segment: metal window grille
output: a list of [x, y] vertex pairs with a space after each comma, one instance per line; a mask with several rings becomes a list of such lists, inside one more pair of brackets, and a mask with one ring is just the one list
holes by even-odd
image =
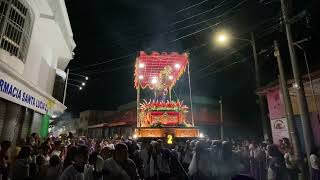
[[26, 58], [31, 36], [32, 29], [34, 17], [32, 13], [31, 9], [24, 0], [0, 0], [0, 48], [6, 51], [15, 56], [19, 59], [24, 62]]

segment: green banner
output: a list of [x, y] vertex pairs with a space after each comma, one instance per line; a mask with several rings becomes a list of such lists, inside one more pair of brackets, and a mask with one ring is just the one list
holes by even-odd
[[48, 132], [49, 124], [50, 116], [47, 114], [45, 114], [42, 119], [40, 133], [40, 137], [42, 138], [46, 138], [48, 136]]

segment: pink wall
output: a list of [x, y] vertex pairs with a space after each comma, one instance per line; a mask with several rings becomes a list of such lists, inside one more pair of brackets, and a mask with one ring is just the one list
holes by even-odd
[[274, 119], [278, 119], [284, 117], [285, 117], [285, 111], [282, 99], [282, 96], [280, 92], [279, 88], [275, 88], [277, 89], [268, 90], [267, 94], [266, 95], [268, 103], [269, 114], [269, 118], [273, 120]]

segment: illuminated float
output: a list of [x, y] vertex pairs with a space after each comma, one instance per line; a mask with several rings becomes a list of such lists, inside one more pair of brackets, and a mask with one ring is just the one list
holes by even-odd
[[[194, 122], [192, 112], [192, 105], [190, 81], [189, 66], [188, 54], [168, 53], [163, 53], [153, 52], [150, 54], [141, 51], [136, 59], [135, 72], [135, 87], [137, 90], [137, 127], [135, 131], [135, 137], [140, 138], [148, 137], [152, 138], [173, 137], [199, 137], [199, 130], [194, 127]], [[171, 94], [172, 90], [176, 83], [185, 72], [187, 71], [189, 83], [190, 107], [184, 104], [184, 101], [179, 99], [173, 99]], [[149, 93], [149, 97], [143, 97], [141, 91], [146, 91]]]

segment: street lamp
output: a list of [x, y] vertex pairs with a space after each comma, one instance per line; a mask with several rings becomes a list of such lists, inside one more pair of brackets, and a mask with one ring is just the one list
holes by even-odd
[[234, 39], [248, 42], [252, 44], [254, 40], [255, 39], [247, 39], [235, 37], [228, 33], [224, 31], [220, 32], [218, 32], [214, 37], [216, 42], [221, 45], [224, 45], [229, 42], [230, 39]]
[[230, 38], [230, 37], [227, 33], [223, 32], [219, 32], [215, 38], [215, 41], [219, 43], [220, 45], [224, 45], [224, 44], [228, 43], [228, 42]]
[[[254, 36], [254, 35], [251, 31], [251, 39], [247, 39], [235, 37], [228, 33], [224, 31], [220, 31], [222, 32], [217, 33], [215, 37], [216, 42], [221, 45], [225, 45], [230, 39], [234, 39], [244, 41], [250, 43], [252, 50], [254, 59], [256, 82], [256, 88], [258, 88], [262, 85], [261, 84], [259, 69], [258, 58], [256, 48]], [[267, 122], [266, 123], [265, 111], [264, 107], [265, 107], [262, 95], [258, 94], [259, 100], [259, 107], [261, 115], [263, 127], [264, 137], [265, 139], [270, 138], [270, 133]]]
[[[82, 90], [85, 85], [86, 87], [86, 81], [90, 80], [89, 79], [89, 77], [84, 75], [73, 73], [69, 72], [69, 69], [67, 69], [65, 81], [65, 84], [63, 96], [63, 104], [65, 104], [66, 95], [67, 93], [67, 89], [68, 85], [74, 86], [79, 88], [79, 90]], [[82, 81], [75, 79], [69, 78], [69, 75], [72, 75], [84, 78], [85, 80], [84, 82], [82, 79]], [[80, 83], [81, 86], [80, 86], [76, 84], [69, 83], [69, 81], [73, 81], [79, 83]]]
[[89, 77], [84, 75], [73, 73], [69, 72], [71, 73], [67, 72], [68, 76], [69, 74], [72, 75], [82, 77], [86, 80], [89, 80]]

